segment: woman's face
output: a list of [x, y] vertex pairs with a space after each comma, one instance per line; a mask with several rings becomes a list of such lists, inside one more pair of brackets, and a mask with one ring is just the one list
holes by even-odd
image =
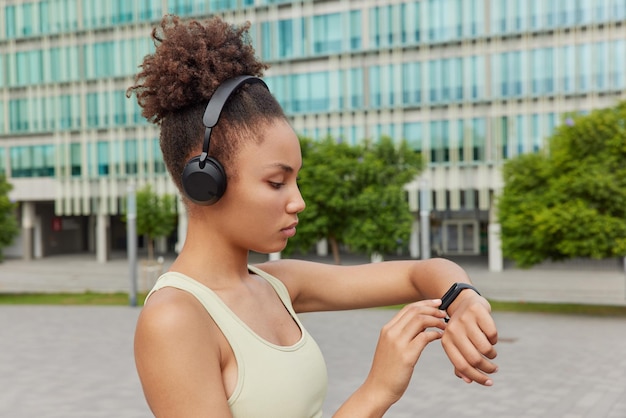
[[305, 209], [305, 205], [297, 184], [297, 176], [302, 164], [301, 152], [298, 138], [289, 124], [281, 119], [262, 130], [263, 141], [259, 144], [250, 141], [240, 147], [236, 155], [231, 160], [235, 174], [228, 182], [226, 193], [215, 207], [220, 213], [219, 226], [232, 242], [236, 246], [263, 253], [277, 252], [283, 250], [288, 239], [296, 233], [297, 214]]

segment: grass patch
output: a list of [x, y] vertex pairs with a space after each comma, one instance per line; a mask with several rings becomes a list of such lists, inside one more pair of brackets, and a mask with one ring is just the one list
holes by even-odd
[[[0, 304], [11, 305], [69, 305], [128, 306], [130, 302], [128, 293], [121, 292], [117, 293], [108, 293], [86, 292], [84, 293], [0, 293]], [[626, 317], [626, 306], [615, 306], [572, 304], [547, 303], [506, 302], [500, 301], [490, 301], [493, 311], [563, 314], [597, 316]], [[141, 307], [146, 296], [145, 291], [137, 294], [137, 305]], [[389, 309], [398, 309], [402, 306], [390, 306]]]
[[616, 306], [596, 305], [576, 304], [554, 303], [539, 303], [490, 301], [491, 306], [493, 311], [520, 312], [544, 313], [582, 315], [595, 316], [609, 316], [626, 317], [626, 306]]
[[[489, 300], [493, 312], [509, 312], [532, 313], [562, 314], [569, 315], [581, 315], [611, 317], [626, 317], [626, 306], [596, 305], [577, 304], [555, 303], [516, 302], [495, 301]], [[384, 308], [387, 309], [400, 309], [405, 305], [392, 305]]]
[[[130, 305], [129, 294], [121, 292], [117, 293], [108, 293], [87, 292], [83, 293], [4, 293], [0, 294], [0, 304], [15, 305], [96, 305], [102, 306], [111, 305], [117, 306]], [[137, 294], [137, 304], [142, 305], [146, 295], [145, 293]]]

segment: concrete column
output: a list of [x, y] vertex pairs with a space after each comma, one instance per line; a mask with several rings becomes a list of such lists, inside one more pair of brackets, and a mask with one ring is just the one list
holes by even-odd
[[328, 243], [327, 239], [322, 239], [317, 242], [316, 247], [317, 255], [320, 256], [327, 256], [328, 254]]
[[488, 263], [489, 271], [496, 272], [501, 272], [503, 269], [503, 259], [501, 237], [501, 226], [499, 222], [496, 201], [496, 195], [491, 196], [489, 208], [488, 243]]
[[431, 206], [430, 197], [430, 189], [428, 180], [423, 177], [420, 181], [420, 211], [419, 209], [421, 226], [421, 259], [429, 259], [431, 256], [430, 229], [430, 210]]
[[410, 236], [409, 247], [411, 259], [412, 258], [416, 259], [420, 257], [419, 238], [420, 230], [419, 225], [420, 225], [418, 221], [414, 221], [412, 224], [412, 228]]
[[42, 220], [40, 216], [36, 216], [35, 218], [33, 234], [33, 255], [35, 259], [39, 259], [43, 258], [44, 253], [43, 244], [43, 229]]
[[268, 258], [270, 262], [271, 261], [280, 260], [281, 258], [281, 252], [276, 252], [274, 253], [270, 253]]
[[99, 263], [105, 263], [110, 259], [109, 238], [108, 240], [110, 219], [109, 215], [102, 214], [98, 214], [96, 221], [96, 258]]
[[91, 252], [95, 252], [96, 250], [96, 224], [95, 222], [96, 218], [94, 215], [90, 215], [88, 219], [88, 251]]
[[185, 243], [188, 225], [188, 218], [186, 208], [185, 210], [184, 205], [180, 204], [178, 208], [178, 225], [177, 238], [178, 240], [175, 245], [175, 251], [179, 254]]
[[34, 202], [22, 202], [22, 256], [24, 260], [32, 260], [34, 255], [33, 252], [34, 228], [35, 224], [35, 206]]
[[167, 252], [167, 237], [159, 237], [155, 239], [155, 253], [160, 253], [162, 254]]
[[501, 272], [503, 269], [503, 261], [501, 239], [501, 225], [498, 223], [490, 223], [488, 227], [488, 253], [489, 271], [494, 272]]

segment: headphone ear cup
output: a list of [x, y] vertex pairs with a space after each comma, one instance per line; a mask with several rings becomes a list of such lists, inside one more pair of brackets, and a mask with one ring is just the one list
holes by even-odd
[[216, 159], [209, 157], [205, 160], [205, 164], [203, 168], [200, 167], [200, 156], [196, 156], [187, 163], [182, 174], [182, 183], [184, 192], [189, 199], [196, 204], [206, 206], [216, 203], [222, 196], [226, 189], [226, 176], [223, 166]]

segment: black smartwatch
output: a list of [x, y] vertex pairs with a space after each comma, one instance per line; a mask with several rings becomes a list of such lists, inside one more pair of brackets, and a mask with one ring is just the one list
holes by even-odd
[[474, 291], [479, 295], [481, 294], [476, 288], [471, 285], [467, 283], [454, 283], [441, 299], [443, 301], [439, 307], [440, 310], [446, 310], [454, 301], [461, 292], [466, 289], [470, 289]]

